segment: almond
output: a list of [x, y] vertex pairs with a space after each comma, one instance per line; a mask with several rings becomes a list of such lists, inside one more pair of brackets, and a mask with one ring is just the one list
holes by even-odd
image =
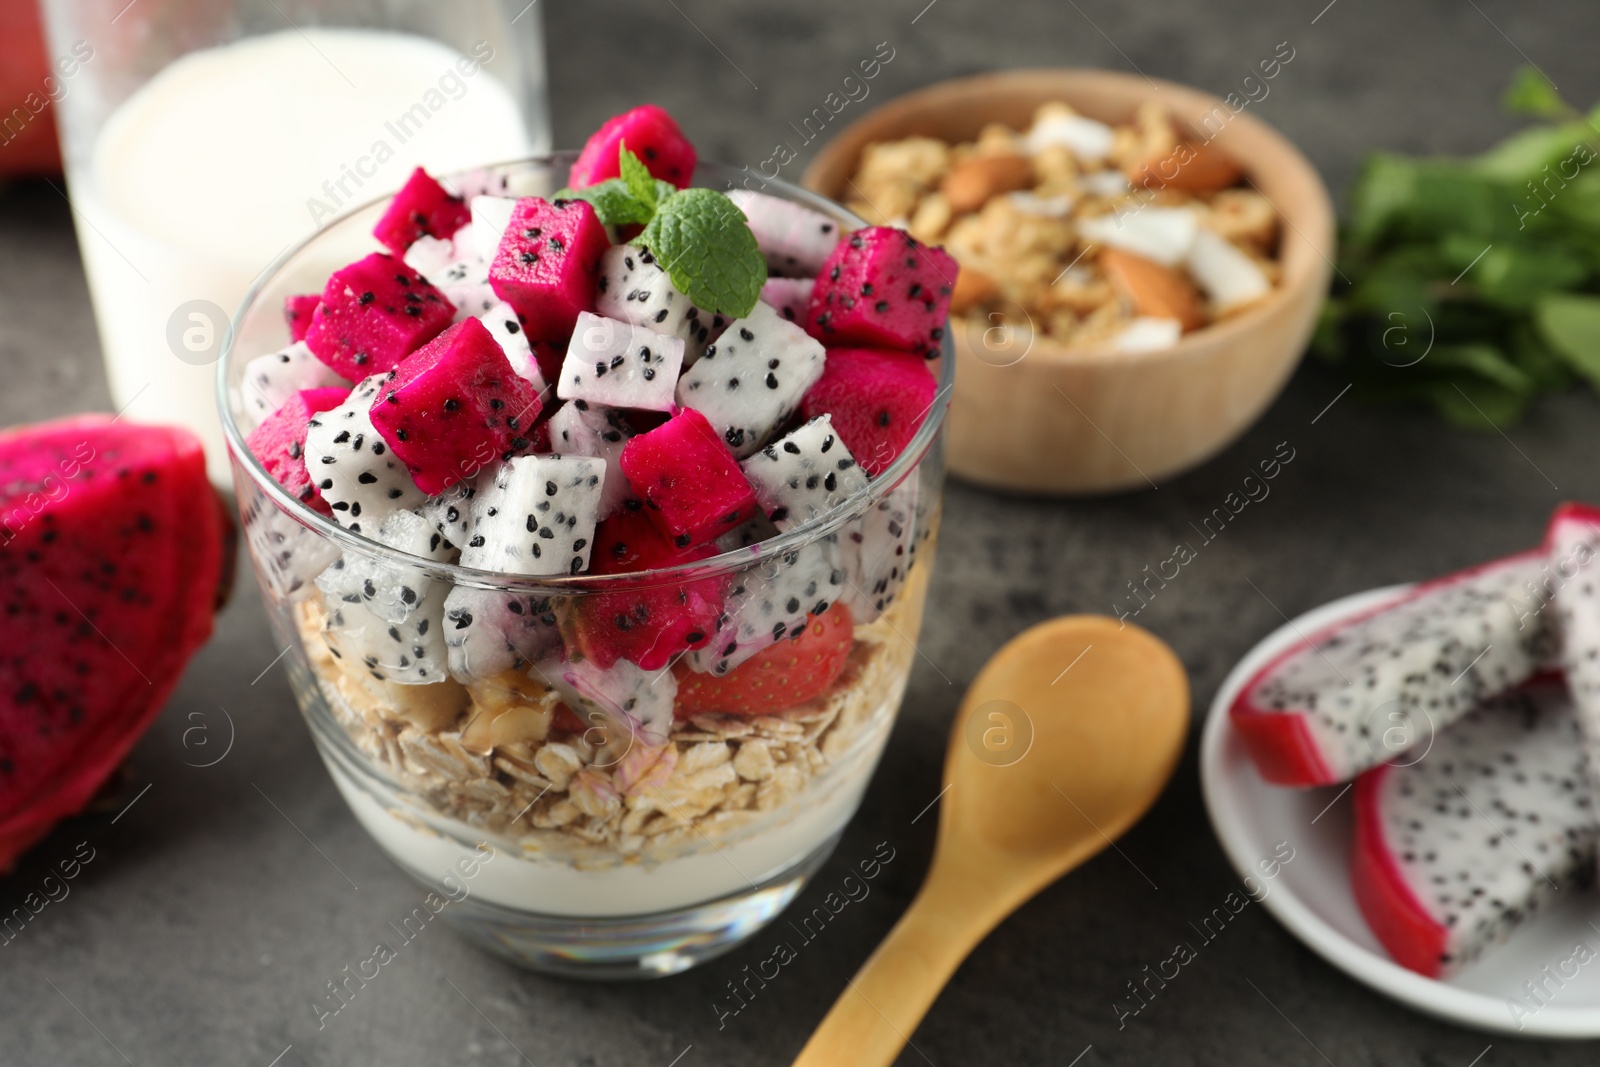
[[1032, 165], [1028, 158], [1018, 155], [996, 155], [970, 158], [954, 167], [944, 178], [940, 188], [953, 213], [961, 214], [977, 210], [994, 196], [1030, 186], [1033, 180]]
[[1100, 266], [1111, 284], [1131, 303], [1138, 314], [1151, 317], [1177, 319], [1187, 331], [1203, 325], [1204, 318], [1200, 296], [1194, 284], [1182, 274], [1148, 259], [1123, 250], [1106, 247], [1099, 255]]
[[1159, 158], [1146, 158], [1129, 164], [1124, 173], [1134, 185], [1202, 193], [1224, 189], [1238, 182], [1244, 175], [1243, 168], [1229, 155], [1213, 145], [1180, 142], [1172, 152]]

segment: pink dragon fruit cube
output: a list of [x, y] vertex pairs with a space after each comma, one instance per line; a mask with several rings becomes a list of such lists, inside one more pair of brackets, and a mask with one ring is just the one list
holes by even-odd
[[905, 350], [933, 359], [939, 354], [946, 325], [949, 302], [959, 269], [956, 260], [939, 247], [925, 246], [900, 229], [879, 226], [859, 229], [838, 244], [825, 262], [812, 290], [804, 326], [828, 347], [847, 344]]
[[420, 237], [448, 238], [470, 220], [470, 209], [464, 200], [446, 190], [422, 168], [418, 166], [395, 196], [373, 231], [374, 237], [396, 255], [400, 256]]
[[451, 323], [456, 310], [446, 297], [402, 261], [385, 253], [375, 253], [332, 274], [303, 340], [316, 356], [343, 377], [355, 382], [392, 368], [413, 351], [434, 338]]
[[727, 446], [702, 414], [686, 407], [658, 427], [633, 437], [622, 450], [620, 463], [624, 476], [645, 505], [645, 512], [658, 529], [680, 548], [706, 543], [753, 517], [758, 509], [754, 490]]
[[531, 343], [560, 340], [563, 349], [581, 311], [593, 311], [600, 256], [611, 244], [591, 205], [581, 200], [558, 200], [552, 203], [536, 197], [526, 197], [517, 202], [488, 272], [491, 289], [518, 313]]

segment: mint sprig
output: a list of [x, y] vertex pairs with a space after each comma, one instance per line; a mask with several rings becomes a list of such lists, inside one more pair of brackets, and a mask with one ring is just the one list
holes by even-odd
[[624, 147], [620, 149], [619, 160], [622, 175], [582, 189], [565, 188], [556, 193], [555, 199], [582, 199], [593, 205], [600, 223], [608, 226], [641, 225], [648, 223], [657, 211], [659, 204], [678, 191], [671, 183], [654, 179], [641, 160]]
[[633, 242], [651, 250], [674, 284], [698, 309], [740, 319], [753, 310], [767, 276], [765, 259], [743, 213], [725, 195], [709, 189], [693, 188], [675, 192], [659, 206], [646, 228]]

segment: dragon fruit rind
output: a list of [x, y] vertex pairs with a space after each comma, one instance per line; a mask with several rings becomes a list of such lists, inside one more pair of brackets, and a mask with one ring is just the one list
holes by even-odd
[[539, 393], [531, 382], [515, 374], [498, 343], [481, 320], [471, 317], [452, 327], [394, 368], [378, 393], [371, 408], [371, 423], [425, 494], [434, 495], [461, 481], [469, 479], [507, 455], [527, 449], [531, 441], [525, 435], [540, 411]]
[[452, 235], [471, 218], [470, 209], [464, 200], [445, 189], [419, 166], [395, 196], [374, 229], [373, 235], [395, 255], [402, 255], [420, 237], [446, 238]]
[[183, 429], [128, 424], [95, 414], [0, 433], [0, 581], [5, 606], [0, 616], [0, 786], [0, 871], [58, 821], [83, 809], [163, 706], [191, 656], [210, 634], [232, 535], [206, 476], [201, 445]]
[[681, 548], [706, 543], [737, 527], [757, 513], [755, 492], [719, 435], [699, 412], [686, 407], [660, 426], [633, 438], [624, 447], [620, 461], [621, 469], [637, 495], [645, 502], [646, 513], [665, 536]]
[[693, 146], [682, 133], [675, 120], [663, 109], [655, 105], [642, 105], [607, 120], [588, 140], [570, 170], [569, 185], [575, 189], [585, 188], [620, 175], [620, 150], [624, 146], [641, 160], [653, 176], [682, 188], [688, 185], [695, 170], [697, 155]]
[[1284, 785], [1307, 786], [1342, 782], [1417, 745], [1423, 745], [1485, 698], [1503, 692], [1531, 678], [1551, 659], [1554, 629], [1543, 615], [1528, 617], [1512, 604], [1524, 582], [1538, 576], [1545, 554], [1537, 549], [1423, 583], [1393, 600], [1299, 640], [1260, 670], [1235, 699], [1229, 714], [1264, 780]]
[[1374, 935], [1401, 965], [1429, 977], [1446, 976], [1460, 969], [1528, 919], [1561, 888], [1591, 879], [1597, 841], [1593, 805], [1576, 718], [1558, 683], [1543, 682], [1485, 702], [1439, 735], [1426, 758], [1383, 765], [1360, 776], [1354, 790], [1356, 831], [1351, 864], [1352, 890]]
[[829, 352], [824, 372], [803, 399], [799, 409], [807, 420], [829, 414], [835, 429], [865, 471], [876, 477], [902, 453], [925, 420], [934, 402], [937, 386], [924, 361], [900, 352], [868, 349], [834, 349]]
[[599, 259], [611, 244], [591, 205], [581, 200], [559, 200], [553, 203], [534, 197], [518, 199], [487, 275], [493, 292], [517, 311], [531, 341], [563, 340], [571, 333], [580, 312], [593, 310]]
[[332, 274], [304, 340], [315, 355], [344, 378], [355, 381], [392, 368], [406, 356], [451, 325], [456, 308], [420, 274], [395, 257], [384, 253], [375, 253]]
[[828, 346], [853, 345], [900, 349], [933, 358], [940, 354], [950, 298], [959, 269], [955, 260], [940, 248], [925, 246], [900, 229], [871, 226], [852, 233], [832, 251], [817, 277], [807, 312], [806, 329]]

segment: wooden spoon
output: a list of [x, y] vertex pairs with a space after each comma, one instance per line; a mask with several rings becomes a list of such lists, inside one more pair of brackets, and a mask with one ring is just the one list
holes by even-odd
[[936, 848], [928, 878], [908, 910], [852, 981], [795, 1061], [796, 1067], [882, 1067], [892, 1062], [961, 961], [990, 930], [1038, 891], [1104, 848], [1136, 822], [1162, 792], [1181, 753], [1187, 733], [1189, 694], [1184, 668], [1169, 648], [1144, 630], [1101, 616], [1066, 616], [1037, 625], [1010, 641], [985, 666], [966, 695], [952, 730]]

